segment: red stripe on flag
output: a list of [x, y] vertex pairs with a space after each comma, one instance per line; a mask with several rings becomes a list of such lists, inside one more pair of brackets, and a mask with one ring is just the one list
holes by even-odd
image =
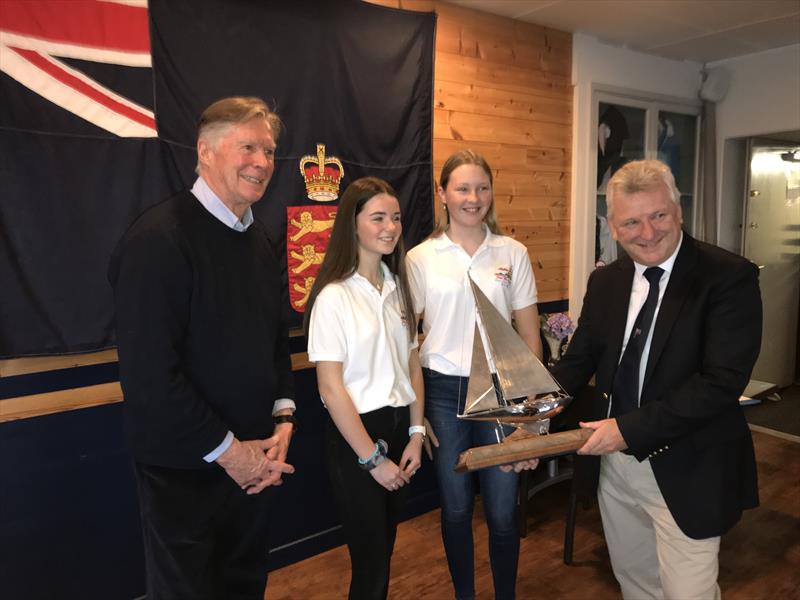
[[147, 8], [90, 0], [3, 0], [0, 12], [0, 28], [7, 31], [32, 36], [54, 42], [61, 42], [111, 50], [145, 53], [150, 52]]
[[155, 130], [156, 124], [154, 119], [135, 110], [115, 100], [96, 89], [47, 60], [38, 53], [29, 50], [8, 47], [18, 53], [32, 64], [64, 84], [111, 110], [131, 120]]

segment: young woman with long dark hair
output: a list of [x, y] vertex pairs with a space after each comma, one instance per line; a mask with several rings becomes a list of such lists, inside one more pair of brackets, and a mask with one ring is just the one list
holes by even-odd
[[316, 363], [319, 393], [331, 416], [326, 431], [326, 463], [352, 563], [350, 599], [379, 599], [387, 596], [390, 564], [404, 487], [419, 468], [424, 435], [422, 376], [416, 346], [416, 322], [406, 276], [399, 203], [392, 187], [383, 180], [369, 177], [353, 181], [342, 195], [327, 252], [312, 289], [306, 314], [309, 359]]

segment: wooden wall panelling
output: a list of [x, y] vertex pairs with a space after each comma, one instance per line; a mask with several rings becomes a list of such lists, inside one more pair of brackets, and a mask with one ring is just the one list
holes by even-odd
[[570, 44], [560, 44], [561, 40], [557, 38], [549, 39], [539, 28], [520, 23], [497, 28], [483, 26], [480, 21], [459, 21], [445, 17], [439, 17], [437, 23], [437, 47], [439, 51], [468, 56], [530, 69], [536, 69], [546, 72], [560, 73], [569, 72], [571, 65], [563, 50], [568, 49]]
[[[483, 154], [493, 168], [496, 209], [503, 231], [525, 244], [529, 251], [537, 281], [540, 303], [568, 298], [569, 199], [571, 176], [572, 89], [571, 84], [571, 34], [432, 0], [382, 0], [379, 4], [413, 10], [436, 11], [437, 29], [434, 98], [434, 173], [436, 178], [446, 158], [458, 149], [471, 148]], [[437, 218], [441, 211], [440, 202], [433, 197]]]
[[477, 114], [483, 114], [535, 121], [556, 123], [571, 125], [571, 106], [565, 104], [561, 98], [554, 98], [498, 89], [484, 86], [442, 80], [437, 82], [434, 91], [434, 108]]
[[487, 60], [442, 52], [437, 49], [435, 79], [440, 79], [469, 84], [475, 84], [502, 90], [541, 95], [554, 98], [571, 99], [571, 85], [569, 75], [551, 74], [546, 72], [500, 63], [493, 63]]
[[49, 414], [119, 402], [123, 399], [119, 382], [106, 383], [76, 388], [4, 399], [0, 400], [0, 423]]
[[97, 352], [64, 356], [31, 357], [12, 359], [0, 359], [0, 378], [48, 371], [108, 363], [112, 363], [118, 361], [116, 348]]
[[452, 110], [434, 109], [434, 139], [446, 139], [467, 140], [479, 142], [493, 142], [540, 147], [563, 148], [568, 146], [571, 135], [570, 126], [564, 124], [524, 120], [483, 114], [479, 115]]

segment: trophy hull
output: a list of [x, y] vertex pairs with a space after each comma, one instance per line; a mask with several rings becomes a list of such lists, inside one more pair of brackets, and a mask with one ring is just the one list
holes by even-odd
[[509, 423], [520, 423], [544, 420], [551, 418], [561, 412], [571, 401], [572, 397], [565, 394], [553, 393], [541, 397], [521, 399], [517, 402], [512, 401], [487, 410], [479, 411], [474, 411], [468, 414], [459, 414], [459, 418], [472, 420], [491, 421], [497, 421]]

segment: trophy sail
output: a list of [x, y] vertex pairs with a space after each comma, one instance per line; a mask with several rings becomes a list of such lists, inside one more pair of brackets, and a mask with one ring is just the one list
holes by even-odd
[[[495, 421], [499, 424], [509, 424], [530, 432], [532, 426], [538, 427], [538, 433], [547, 433], [550, 419], [571, 401], [570, 397], [481, 291], [475, 283], [470, 279], [477, 310], [482, 323], [488, 347], [486, 353], [476, 321], [470, 375], [466, 401], [458, 418]], [[579, 429], [538, 436], [518, 431], [510, 437], [497, 435], [500, 443], [471, 448], [461, 453], [454, 469], [460, 473], [531, 459], [558, 456], [578, 450], [592, 434], [591, 429]], [[487, 356], [492, 356], [497, 377], [491, 373]]]
[[478, 326], [476, 321], [474, 332], [471, 368], [466, 402], [463, 415], [481, 414], [497, 408], [497, 398]]
[[567, 403], [570, 398], [510, 325], [490, 302], [475, 283], [470, 279], [477, 310], [484, 327], [489, 353], [493, 358], [497, 379], [497, 387], [493, 382], [477, 323], [475, 327], [470, 377], [463, 413], [459, 414], [460, 418], [488, 420], [499, 420], [508, 422], [546, 419], [554, 409]]

